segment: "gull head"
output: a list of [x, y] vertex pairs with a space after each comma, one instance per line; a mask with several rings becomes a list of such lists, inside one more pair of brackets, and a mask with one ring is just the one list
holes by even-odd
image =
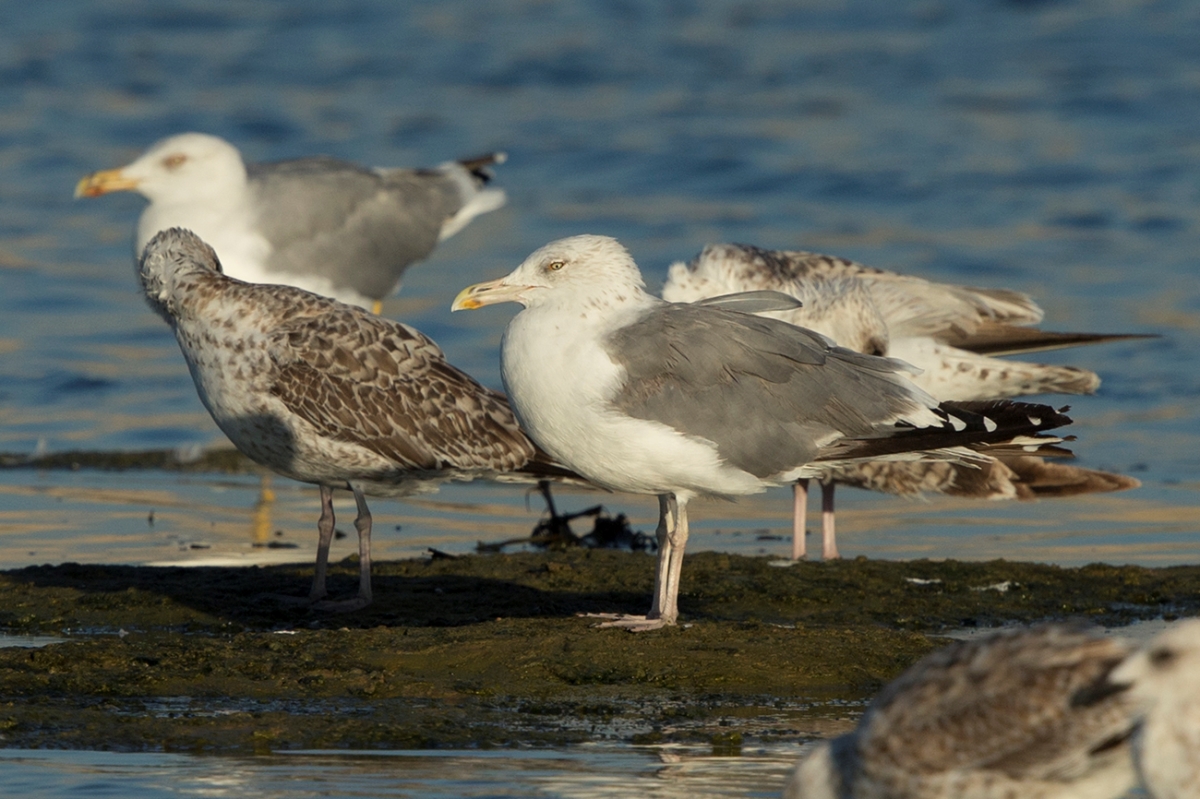
[[175, 313], [172, 297], [173, 290], [181, 276], [200, 273], [223, 272], [219, 260], [214, 250], [198, 236], [189, 230], [178, 228], [172, 228], [158, 232], [145, 247], [139, 260], [138, 271], [146, 299], [153, 309], [170, 322]]
[[1163, 700], [1168, 701], [1197, 696], [1200, 689], [1200, 619], [1191, 619], [1174, 623], [1114, 669], [1109, 676], [1110, 683], [1131, 685], [1131, 693], [1147, 706]]
[[513, 272], [500, 279], [470, 286], [457, 295], [451, 310], [473, 309], [502, 302], [517, 302], [529, 308], [555, 301], [574, 302], [590, 304], [620, 302], [645, 294], [641, 273], [627, 250], [614, 238], [596, 235], [581, 235], [554, 241], [535, 251]]
[[75, 189], [75, 197], [94, 197], [116, 191], [137, 191], [153, 202], [188, 203], [202, 198], [236, 194], [242, 190], [246, 182], [246, 171], [239, 150], [219, 137], [198, 133], [184, 133], [164, 139], [153, 145], [137, 159], [124, 167], [96, 172], [81, 179]]

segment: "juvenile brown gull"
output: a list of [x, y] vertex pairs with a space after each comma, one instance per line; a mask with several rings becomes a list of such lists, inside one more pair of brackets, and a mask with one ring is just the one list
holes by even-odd
[[845, 347], [900, 358], [924, 370], [910, 379], [932, 394], [946, 400], [994, 399], [1041, 393], [1091, 393], [1100, 385], [1096, 373], [1079, 368], [1000, 360], [991, 356], [1032, 352], [1140, 337], [1122, 334], [1061, 333], [1034, 328], [1045, 315], [1029, 296], [1015, 291], [950, 285], [877, 269], [837, 257], [801, 251], [779, 251], [738, 244], [710, 244], [690, 263], [673, 263], [663, 288], [664, 300], [686, 302], [742, 291], [773, 290], [791, 294], [804, 302], [804, 307], [781, 316], [824, 333]]
[[852, 732], [819, 744], [798, 764], [784, 791], [784, 799], [1116, 799], [1135, 784], [1128, 740], [1137, 719], [1131, 694], [1108, 677], [1130, 650], [1124, 642], [1100, 633], [1061, 625], [1046, 625], [1024, 630], [1010, 630], [952, 644], [924, 658], [881, 691]]
[[[1073, 367], [1002, 360], [993, 356], [1136, 338], [1128, 335], [1060, 333], [1033, 328], [1043, 317], [1042, 311], [1026, 294], [1000, 289], [985, 289], [944, 284], [867, 267], [841, 258], [800, 251], [778, 251], [737, 244], [709, 244], [692, 261], [672, 263], [662, 294], [667, 301], [689, 302], [739, 291], [776, 290], [798, 298], [803, 306], [771, 315], [816, 331], [855, 351], [898, 358], [922, 370], [908, 378], [940, 400], [976, 401], [1043, 393], [1093, 393], [1101, 382], [1094, 372]], [[988, 458], [991, 486], [967, 475], [969, 469], [942, 464], [857, 464], [822, 477], [823, 556], [838, 557], [835, 533], [834, 496], [836, 481], [899, 494], [914, 494], [913, 485], [924, 484], [923, 490], [992, 499], [1021, 496], [1016, 486], [1004, 486], [1005, 467]], [[1071, 484], [1075, 490], [1110, 491], [1135, 487], [1141, 483], [1130, 477], [1060, 464], [1037, 470], [1029, 460], [1021, 462], [1028, 474]], [[804, 556], [808, 479], [794, 486], [793, 558]], [[982, 490], [968, 495], [967, 486]]]
[[[433, 490], [443, 481], [482, 478], [534, 481], [564, 474], [522, 434], [504, 396], [483, 386], [448, 363], [439, 347], [416, 329], [293, 287], [251, 284], [225, 276], [213, 250], [191, 231], [170, 228], [151, 239], [140, 261], [140, 277], [147, 302], [172, 327], [202, 401], [219, 427], [243, 454], [286, 477], [320, 485], [321, 510], [316, 570], [309, 598], [320, 609], [354, 610], [371, 602], [370, 561], [371, 518], [364, 495], [399, 496]], [[334, 528], [332, 489], [349, 489], [357, 500], [360, 566], [359, 592], [355, 599], [324, 603], [328, 551]]]
[[227, 275], [250, 282], [292, 285], [378, 311], [378, 301], [395, 291], [407, 266], [428, 256], [439, 242], [456, 233], [476, 216], [497, 209], [505, 203], [504, 191], [484, 187], [490, 178], [487, 166], [504, 161], [502, 152], [427, 169], [371, 168], [327, 157], [313, 157], [262, 164], [245, 164], [237, 148], [219, 137], [186, 132], [159, 141], [128, 166], [89, 174], [77, 184], [75, 195], [92, 197], [120, 190], [138, 191], [150, 201], [137, 224], [135, 255], [161, 230], [179, 226], [193, 231], [216, 249]]
[[1024, 436], [1070, 422], [1048, 407], [1003, 403], [991, 405], [987, 417], [966, 410], [944, 407], [896, 373], [907, 365], [834, 347], [818, 334], [775, 320], [729, 309], [748, 306], [738, 296], [695, 304], [668, 303], [647, 293], [636, 263], [616, 240], [601, 236], [578, 236], [546, 244], [506, 277], [464, 289], [454, 301], [455, 311], [513, 300], [526, 306], [507, 326], [502, 343], [501, 371], [513, 408], [530, 437], [556, 460], [603, 487], [660, 497], [659, 556], [654, 599], [649, 614], [620, 621], [635, 630], [675, 623], [682, 557], [688, 533], [686, 507], [692, 496], [742, 496], [820, 473], [823, 464], [884, 458], [966, 460], [976, 456], [961, 445]]
[[1143, 785], [1155, 799], [1197, 799], [1200, 795], [1200, 620], [1192, 619], [1173, 623], [1113, 672], [1112, 681], [1130, 685], [1130, 694], [1139, 704], [1139, 711], [1143, 718], [1133, 742], [1135, 763]]

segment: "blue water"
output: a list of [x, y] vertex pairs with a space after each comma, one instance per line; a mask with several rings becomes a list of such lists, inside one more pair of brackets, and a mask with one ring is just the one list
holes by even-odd
[[696, 747], [631, 748], [581, 746], [567, 750], [483, 751], [293, 752], [271, 756], [232, 758], [161, 754], [0, 750], [0, 794], [45, 799], [118, 796], [128, 799], [177, 799], [182, 797], [284, 799], [345, 799], [397, 797], [447, 798], [486, 797], [537, 797], [575, 799], [625, 796], [699, 798], [777, 796], [801, 748], [786, 746], [749, 751], [740, 756], [715, 756]]
[[[253, 161], [323, 153], [373, 165], [422, 165], [500, 148], [511, 155], [497, 173], [510, 205], [476, 221], [411, 273], [384, 311], [433, 335], [455, 363], [496, 386], [497, 342], [514, 306], [449, 316], [448, 305], [461, 286], [506, 273], [536, 246], [583, 231], [615, 235], [629, 246], [655, 287], [671, 260], [691, 257], [705, 242], [727, 240], [826, 251], [939, 280], [1008, 287], [1032, 293], [1047, 310], [1047, 328], [1161, 333], [1157, 340], [1050, 353], [1047, 359], [1096, 369], [1105, 381], [1095, 397], [1071, 398], [1080, 464], [1135, 474], [1144, 488], [1116, 495], [1022, 505], [936, 500], [924, 505], [842, 491], [839, 519], [843, 555], [1023, 557], [1060, 562], [1182, 563], [1200, 560], [1200, 280], [1200, 5], [1182, 0], [1156, 2], [1061, 0], [770, 2], [543, 2], [539, 0], [423, 0], [412, 2], [70, 0], [2, 4], [0, 35], [0, 451], [180, 448], [220, 444], [166, 327], [144, 307], [132, 277], [131, 240], [141, 198], [125, 195], [73, 202], [71, 189], [82, 174], [127, 162], [160, 136], [196, 129], [228, 137]], [[66, 560], [247, 562], [312, 556], [316, 502], [311, 490], [277, 481], [272, 523], [297, 550], [254, 548], [256, 479], [173, 475], [9, 472], [0, 474], [0, 567]], [[428, 545], [468, 551], [476, 540], [520, 535], [538, 515], [514, 489], [465, 485], [413, 503], [378, 503], [376, 539], [378, 557], [414, 554]], [[777, 493], [694, 510], [694, 548], [783, 553], [789, 497]], [[46, 796], [103, 794], [117, 789], [36, 756], [61, 782], [31, 777]], [[653, 503], [643, 498], [604, 497], [643, 529], [653, 527]], [[146, 796], [164, 795], [135, 763]]]
[[[1050, 328], [1159, 333], [1162, 339], [1050, 353], [1046, 358], [1095, 369], [1105, 381], [1097, 397], [1072, 398], [1081, 465], [1132, 473], [1146, 484], [1134, 493], [1026, 505], [944, 501], [922, 504], [841, 492], [843, 552], [894, 556], [1003, 554], [1072, 563], [1098, 558], [1151, 564], [1196, 559], [1200, 476], [1200, 288], [1195, 278], [1200, 229], [1200, 9], [1190, 3], [985, 2], [708, 3], [376, 2], [239, 2], [195, 4], [114, 1], [8, 5], [0, 46], [0, 451], [204, 447], [224, 441], [201, 407], [168, 329], [144, 307], [132, 277], [131, 230], [144, 201], [130, 194], [73, 202], [72, 185], [86, 172], [127, 162], [158, 137], [194, 128], [228, 137], [253, 160], [325, 153], [374, 165], [418, 165], [499, 148], [512, 156], [497, 172], [510, 205], [478, 220], [414, 270], [385, 311], [430, 333], [457, 363], [489, 384], [498, 385], [497, 342], [513, 305], [450, 317], [447, 304], [463, 285], [504, 273], [548, 239], [583, 232], [614, 234], [630, 247], [655, 287], [669, 263], [720, 239], [821, 250], [936, 279], [1021, 289], [1042, 301]], [[114, 484], [109, 477], [3, 475], [0, 491], [26, 499], [0, 517], [1, 534], [119, 535], [120, 519], [144, 517], [153, 502], [79, 504], [64, 518], [61, 495], [46, 507], [47, 483], [75, 489]], [[698, 531], [743, 531], [693, 544], [770, 552], [745, 541], [786, 532], [787, 496], [778, 492], [694, 515]], [[153, 484], [199, 514], [198, 525], [252, 510], [252, 496], [233, 506], [192, 482], [130, 475], [119, 485], [128, 492]], [[498, 506], [471, 519], [486, 529], [534, 519], [519, 493], [467, 488], [460, 503]], [[611, 497], [607, 503], [642, 520], [654, 511], [644, 499]], [[475, 528], [442, 524], [424, 533], [475, 542]], [[400, 540], [395, 554], [424, 549]]]

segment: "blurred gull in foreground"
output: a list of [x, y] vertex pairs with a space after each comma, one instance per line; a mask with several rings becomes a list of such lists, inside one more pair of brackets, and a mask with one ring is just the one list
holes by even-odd
[[313, 157], [262, 164], [245, 164], [237, 148], [220, 138], [200, 133], [184, 133], [159, 141], [128, 166], [89, 174], [77, 184], [75, 195], [92, 197], [120, 190], [138, 191], [150, 201], [138, 221], [135, 252], [139, 255], [156, 232], [175, 226], [190, 229], [215, 248], [227, 275], [250, 282], [292, 285], [377, 311], [379, 301], [395, 291], [407, 266], [428, 256], [439, 242], [459, 231], [476, 216], [500, 208], [506, 200], [503, 191], [484, 187], [491, 177], [487, 167], [505, 160], [503, 152], [426, 169], [370, 168], [327, 157]]
[[[1094, 372], [1072, 367], [1002, 360], [996, 356], [1134, 338], [1139, 336], [1050, 332], [1034, 328], [1044, 313], [1028, 296], [1014, 291], [948, 285], [867, 267], [841, 258], [800, 251], [776, 251], [740, 244], [708, 244], [692, 262], [672, 264], [661, 295], [670, 302], [690, 302], [740, 291], [773, 290], [798, 298], [803, 306], [770, 315], [828, 336], [839, 345], [863, 353], [899, 358], [923, 371], [904, 375], [938, 400], [977, 401], [1043, 393], [1092, 394], [1101, 382]], [[854, 464], [822, 477], [824, 558], [837, 557], [834, 521], [834, 485], [838, 482], [906, 496], [932, 492], [991, 499], [1028, 498], [1128, 489], [1141, 484], [1134, 478], [1061, 464], [1049, 464], [1039, 458], [1008, 459], [996, 451], [984, 462], [985, 475], [971, 474], [971, 467], [942, 464]], [[804, 556], [807, 478], [796, 485], [793, 527], [793, 558]]]
[[686, 506], [694, 496], [734, 497], [820, 474], [823, 467], [857, 460], [900, 459], [970, 460], [979, 456], [962, 445], [1021, 437], [1033, 449], [1043, 442], [1033, 435], [1071, 421], [1048, 407], [1006, 402], [989, 404], [979, 411], [942, 405], [899, 375], [907, 365], [831, 346], [822, 336], [786, 323], [741, 312], [794, 306], [794, 300], [774, 292], [726, 297], [695, 304], [667, 303], [645, 292], [641, 273], [624, 247], [609, 237], [584, 235], [556, 241], [534, 252], [510, 276], [464, 289], [454, 301], [455, 311], [511, 300], [526, 306], [507, 326], [502, 345], [502, 376], [515, 412], [531, 438], [557, 460], [602, 487], [660, 497], [659, 556], [652, 610], [645, 616], [622, 617], [614, 623], [634, 629], [651, 629], [676, 622], [682, 558], [688, 534]]
[[1132, 656], [1113, 673], [1113, 682], [1130, 684], [1130, 693], [1138, 702], [1144, 718], [1134, 738], [1134, 757], [1143, 785], [1155, 799], [1197, 799], [1200, 795], [1200, 620], [1193, 619], [1174, 623], [1148, 643], [1146, 647]]
[[972, 640], [956, 642], [924, 658], [881, 691], [852, 732], [820, 744], [799, 762], [784, 791], [785, 799], [1115, 799], [1134, 786], [1135, 778], [1128, 742], [1136, 721], [1135, 703], [1126, 688], [1110, 680], [1109, 674], [1130, 652], [1126, 643], [1098, 632], [1061, 625], [1046, 625], [1029, 629], [1003, 631]]
[[[482, 478], [528, 482], [569, 475], [549, 461], [521, 432], [504, 396], [481, 385], [448, 363], [435, 343], [413, 328], [293, 287], [249, 284], [223, 275], [214, 251], [190, 231], [171, 229], [155, 235], [140, 260], [140, 275], [147, 302], [173, 328], [201, 399], [219, 427], [246, 456], [286, 477], [319, 485], [322, 505], [316, 570], [309, 598], [319, 609], [353, 610], [371, 603], [370, 556], [371, 518], [364, 495], [395, 496], [434, 490], [443, 481]], [[324, 601], [327, 558], [334, 527], [332, 489], [350, 489], [358, 506], [360, 581], [357, 597], [339, 602]]]

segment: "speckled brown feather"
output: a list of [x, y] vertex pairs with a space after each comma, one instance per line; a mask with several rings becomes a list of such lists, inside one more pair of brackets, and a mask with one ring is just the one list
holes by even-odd
[[1012, 629], [953, 643], [923, 659], [882, 690], [853, 732], [820, 744], [799, 763], [784, 791], [784, 799], [1118, 799], [1136, 784], [1129, 743], [1137, 722], [1137, 704], [1128, 684], [1115, 679], [1114, 671], [1130, 650], [1125, 642], [1077, 625], [1049, 624], [1027, 629]]
[[535, 478], [547, 472], [561, 477], [521, 431], [504, 395], [485, 387], [448, 363], [435, 343], [412, 327], [369, 314], [358, 308], [288, 286], [247, 284], [215, 271], [215, 254], [189, 232], [173, 230], [153, 257], [143, 258], [142, 277], [148, 301], [173, 326], [203, 401], [224, 433], [249, 457], [291, 478], [337, 486], [360, 481], [369, 493], [405, 493], [405, 481], [457, 479], [511, 472], [529, 464]]
[[521, 432], [504, 396], [486, 388], [446, 362], [438, 346], [413, 328], [376, 317], [349, 306], [332, 307], [318, 301], [313, 313], [296, 314], [272, 334], [271, 356], [278, 370], [271, 390], [289, 409], [328, 437], [361, 445], [407, 469], [436, 470], [448, 468], [514, 470], [534, 456], [533, 446]]
[[[148, 304], [172, 326], [200, 398], [218, 426], [244, 455], [283, 475], [322, 486], [316, 563], [310, 595], [301, 601], [324, 610], [352, 611], [372, 602], [370, 545], [372, 521], [365, 495], [401, 496], [435, 489], [444, 481], [482, 478], [529, 483], [548, 477], [574, 477], [551, 461], [524, 436], [504, 396], [484, 387], [448, 363], [435, 343], [412, 327], [371, 315], [360, 309], [289, 286], [250, 284], [223, 275], [215, 251], [192, 232], [172, 227], [153, 236], [139, 261], [139, 274]], [[355, 598], [329, 601], [326, 581], [329, 550], [335, 528], [332, 489], [350, 489], [359, 511], [354, 523], [359, 535], [359, 589]]]
[[1134, 704], [1124, 691], [1099, 691], [1110, 671], [1130, 653], [1128, 647], [1117, 639], [1059, 625], [1049, 625], [1029, 631], [1015, 631], [952, 644], [922, 660], [881, 692], [859, 726], [857, 750], [860, 764], [881, 774], [897, 767], [901, 782], [953, 770], [988, 770], [1016, 779], [1070, 781], [1088, 771], [1090, 756], [1126, 739], [1134, 725]]
[[984, 449], [987, 460], [977, 463], [886, 461], [847, 464], [830, 469], [828, 477], [840, 484], [903, 496], [938, 494], [976, 499], [1013, 499], [1026, 500], [1126, 490], [1140, 486], [1138, 479], [1119, 474], [1048, 461], [1040, 450], [1038, 455], [1004, 453], [996, 455]]
[[[689, 265], [679, 264], [672, 267], [668, 283], [676, 283], [681, 288], [700, 279], [695, 272], [703, 259], [725, 263], [725, 280], [734, 282], [721, 286], [717, 293], [749, 289], [774, 289], [790, 293], [788, 287], [816, 279], [852, 278], [864, 281], [894, 335], [944, 334], [954, 330], [960, 335], [971, 333], [980, 325], [990, 323], [1017, 325], [1035, 324], [1042, 319], [1042, 311], [1027, 295], [1015, 291], [941, 284], [864, 265], [841, 257], [804, 251], [771, 250], [743, 244], [709, 244]], [[690, 295], [668, 298], [682, 301], [697, 299]], [[707, 296], [707, 290], [697, 287], [691, 290]]]

